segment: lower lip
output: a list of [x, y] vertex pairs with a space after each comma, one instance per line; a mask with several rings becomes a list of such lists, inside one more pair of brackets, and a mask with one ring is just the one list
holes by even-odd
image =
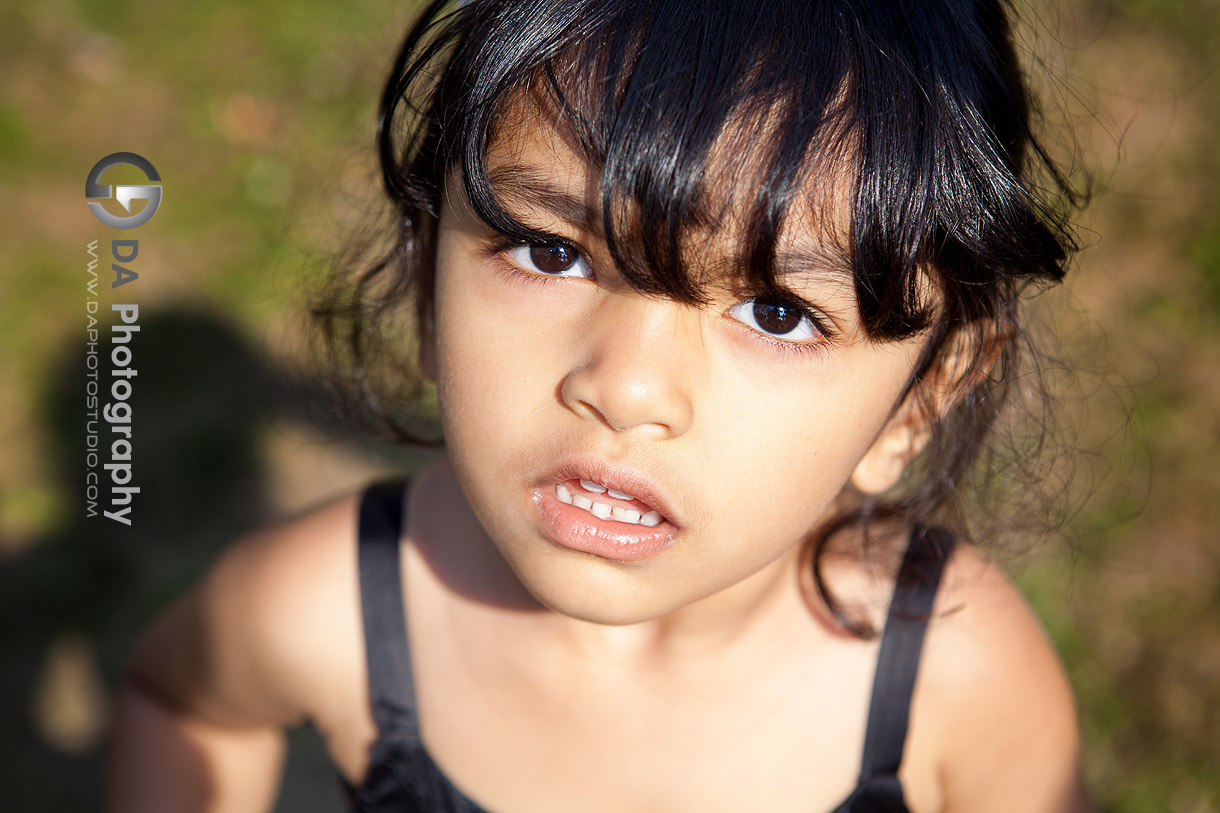
[[552, 485], [535, 494], [535, 502], [546, 535], [561, 547], [617, 561], [640, 561], [656, 556], [671, 546], [676, 539], [677, 528], [667, 520], [653, 527], [599, 519], [583, 509], [561, 502], [554, 494]]

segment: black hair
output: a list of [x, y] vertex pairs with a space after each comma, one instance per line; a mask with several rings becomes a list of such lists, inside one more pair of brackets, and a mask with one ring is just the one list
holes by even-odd
[[868, 500], [823, 530], [815, 541], [815, 580], [824, 600], [848, 628], [865, 633], [834, 600], [818, 568], [819, 555], [836, 529], [893, 514], [915, 523], [939, 522], [966, 531], [959, 494], [977, 461], [990, 427], [1002, 411], [1025, 345], [1018, 306], [1027, 288], [1059, 282], [1075, 246], [1067, 222], [1080, 200], [1033, 136], [1031, 104], [1015, 49], [1008, 5], [997, 0], [472, 0], [462, 4], [431, 2], [405, 39], [382, 95], [377, 143], [384, 185], [395, 208], [396, 230], [390, 250], [338, 282], [331, 299], [317, 309], [334, 347], [353, 371], [361, 398], [398, 440], [415, 440], [392, 416], [404, 403], [402, 360], [390, 376], [377, 378], [376, 352], [387, 350], [382, 327], [411, 300], [422, 314], [431, 301], [435, 227], [446, 178], [456, 169], [476, 214], [492, 227], [523, 242], [549, 239], [514, 219], [498, 201], [484, 161], [507, 106], [527, 94], [562, 120], [600, 176], [602, 228], [623, 279], [640, 291], [696, 304], [704, 298], [704, 279], [687, 267], [683, 237], [716, 221], [712, 184], [725, 138], [748, 148], [749, 199], [740, 217], [742, 276], [754, 290], [777, 292], [776, 243], [787, 218], [798, 212], [821, 173], [844, 172], [851, 182], [851, 220], [846, 249], [863, 329], [872, 341], [894, 341], [927, 332], [927, 350], [908, 389], [915, 394], [949, 347], [958, 352], [951, 399], [927, 407], [940, 416], [914, 473], [894, 493]]

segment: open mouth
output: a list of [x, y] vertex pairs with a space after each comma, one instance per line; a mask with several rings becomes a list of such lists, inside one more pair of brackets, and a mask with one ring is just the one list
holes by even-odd
[[680, 530], [662, 496], [650, 483], [637, 473], [625, 467], [608, 466], [597, 461], [581, 460], [568, 463], [541, 477], [534, 493], [533, 501], [541, 521], [544, 536], [559, 546], [605, 559], [629, 562], [647, 560], [662, 553], [677, 541]]
[[589, 480], [577, 479], [557, 483], [554, 488], [555, 497], [561, 502], [582, 509], [597, 518], [630, 525], [641, 525], [647, 527], [655, 527], [666, 521], [664, 517], [645, 503], [632, 495]]

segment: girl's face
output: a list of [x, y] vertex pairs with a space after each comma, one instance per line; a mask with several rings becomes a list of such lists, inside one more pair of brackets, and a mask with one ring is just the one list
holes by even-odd
[[[594, 226], [601, 218], [585, 204], [601, 198], [584, 162], [547, 120], [535, 114], [494, 144], [487, 162], [500, 201], [519, 221], [556, 237], [554, 244], [509, 244], [470, 212], [459, 180], [451, 177], [439, 226], [433, 327], [425, 341], [425, 365], [436, 378], [443, 426], [452, 463], [475, 515], [521, 582], [541, 603], [563, 614], [600, 623], [623, 624], [655, 619], [731, 588], [766, 584], [796, 562], [801, 544], [829, 510], [861, 462], [892, 451], [895, 406], [915, 366], [923, 341], [877, 344], [866, 340], [857, 316], [850, 272], [815, 228], [787, 228], [780, 242], [783, 282], [796, 298], [786, 302], [754, 298], [725, 284], [709, 305], [696, 307], [643, 295], [622, 282]], [[729, 268], [734, 258], [732, 235], [723, 230], [692, 246], [693, 267]]]

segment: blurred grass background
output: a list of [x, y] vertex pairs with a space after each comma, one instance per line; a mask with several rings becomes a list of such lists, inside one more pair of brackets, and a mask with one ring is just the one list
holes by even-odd
[[[0, 7], [0, 439], [0, 690], [0, 778], [7, 811], [80, 811], [98, 806], [107, 705], [135, 633], [238, 532], [353, 487], [382, 471], [414, 463], [412, 456], [329, 431], [327, 418], [303, 407], [309, 388], [296, 373], [309, 364], [299, 347], [303, 283], [314, 282], [361, 218], [376, 176], [369, 145], [379, 84], [415, 4], [390, 0], [160, 3], [150, 0], [46, 1]], [[1106, 811], [1220, 811], [1220, 340], [1220, 8], [1214, 0], [1065, 0], [1038, 6], [1031, 47], [1061, 78], [1047, 84], [1053, 134], [1066, 109], [1100, 194], [1082, 223], [1086, 250], [1053, 314], [1068, 347], [1084, 366], [1075, 410], [1082, 416], [1079, 509], [1060, 542], [1013, 566], [1061, 650], [1080, 699], [1090, 783]], [[101, 298], [141, 304], [141, 341], [136, 346], [136, 482], [144, 487], [132, 529], [83, 516], [84, 270], [88, 241], [116, 237], [93, 219], [82, 201], [83, 178], [97, 159], [120, 149], [144, 154], [161, 170], [166, 197], [160, 212], [139, 231], [138, 280]], [[315, 738], [298, 733], [280, 810], [339, 810], [338, 792]]]

